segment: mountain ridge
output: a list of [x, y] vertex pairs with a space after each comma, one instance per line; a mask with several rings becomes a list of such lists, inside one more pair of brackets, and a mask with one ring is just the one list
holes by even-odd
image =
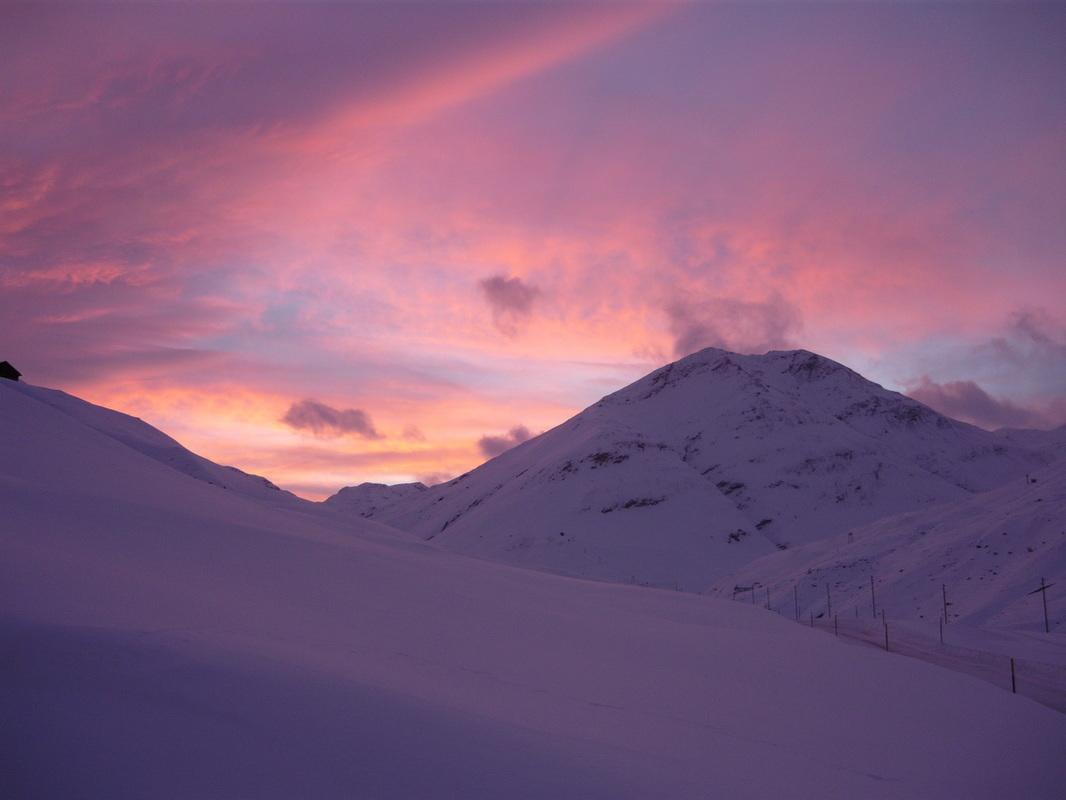
[[582, 576], [693, 589], [702, 577], [726, 573], [755, 558], [885, 516], [987, 490], [1047, 463], [1050, 457], [945, 416], [912, 399], [877, 385], [845, 366], [808, 350], [772, 351], [757, 357], [708, 348], [666, 365], [603, 398], [560, 425], [447, 482], [374, 511], [370, 517], [464, 553]]

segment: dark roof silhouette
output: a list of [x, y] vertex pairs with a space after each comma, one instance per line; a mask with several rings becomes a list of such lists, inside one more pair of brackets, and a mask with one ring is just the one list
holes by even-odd
[[21, 374], [13, 365], [6, 361], [2, 361], [0, 364], [0, 378], [16, 381], [20, 378]]

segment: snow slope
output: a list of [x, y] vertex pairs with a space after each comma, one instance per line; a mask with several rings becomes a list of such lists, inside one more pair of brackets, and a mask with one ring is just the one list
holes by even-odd
[[757, 609], [691, 594], [582, 581], [463, 558], [360, 519], [344, 530], [338, 518], [275, 505], [191, 478], [20, 389], [0, 381], [0, 641], [0, 712], [3, 716], [0, 796], [31, 798], [507, 798], [832, 798], [1059, 797], [1066, 778], [1066, 717], [983, 683], [910, 660], [847, 646]]
[[574, 575], [700, 590], [713, 580], [773, 551], [813, 541], [890, 514], [960, 498], [988, 489], [1045, 464], [1050, 457], [939, 414], [917, 402], [870, 382], [846, 367], [806, 351], [771, 352], [761, 356], [744, 356], [711, 348], [670, 364], [604, 399], [563, 424], [503, 454], [461, 477], [375, 511], [373, 517], [459, 552]]
[[1050, 430], [1003, 428], [995, 431], [994, 435], [1006, 444], [1032, 450], [1042, 454], [1050, 460], [1054, 460], [1059, 454], [1066, 452], [1066, 425]]
[[21, 393], [53, 408], [144, 455], [198, 480], [255, 498], [285, 505], [308, 505], [306, 501], [276, 486], [266, 478], [246, 473], [234, 467], [221, 466], [189, 451], [172, 438], [137, 418], [87, 402], [64, 392], [20, 383], [4, 383], [6, 389]]
[[[831, 586], [833, 609], [839, 614], [851, 617], [856, 604], [865, 616], [871, 611], [870, 576], [874, 576], [877, 603], [891, 618], [938, 621], [943, 609], [942, 585], [947, 587], [950, 622], [969, 626], [1043, 631], [1041, 597], [1030, 595], [1042, 577], [1060, 587], [1066, 586], [1066, 462], [1060, 461], [1031, 474], [1028, 484], [1024, 476], [993, 490], [928, 509], [892, 516], [846, 533], [759, 560], [712, 586], [711, 594], [732, 595], [734, 585], [768, 587], [772, 596], [784, 598], [791, 609], [793, 586], [799, 584], [801, 613], [826, 611], [825, 583]], [[1066, 628], [1066, 607], [1059, 592], [1050, 605], [1052, 622], [1060, 629]]]

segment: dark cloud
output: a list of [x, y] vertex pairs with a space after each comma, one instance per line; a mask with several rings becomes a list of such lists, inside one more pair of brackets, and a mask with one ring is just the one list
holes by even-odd
[[521, 443], [531, 438], [532, 434], [526, 427], [520, 425], [512, 428], [507, 434], [500, 436], [483, 436], [478, 441], [478, 447], [487, 458], [493, 458]]
[[309, 398], [292, 404], [280, 421], [296, 429], [309, 431], [316, 436], [327, 438], [335, 438], [347, 434], [354, 434], [370, 439], [382, 438], [380, 433], [375, 429], [367, 413], [359, 409], [337, 409]]
[[536, 287], [526, 283], [520, 277], [506, 277], [502, 275], [495, 275], [480, 281], [479, 285], [492, 312], [494, 324], [503, 333], [508, 336], [516, 335], [520, 326], [530, 317], [534, 304], [541, 291]]
[[1026, 309], [1013, 313], [1011, 320], [1011, 329], [1019, 336], [1030, 343], [1062, 358], [1066, 358], [1066, 332], [1063, 328], [1061, 321], [1057, 321], [1046, 309]]
[[404, 429], [402, 434], [403, 438], [413, 441], [426, 441], [426, 437], [423, 431], [418, 427], [414, 425], [407, 425]]
[[454, 473], [442, 472], [434, 472], [430, 473], [417, 475], [417, 480], [428, 487], [432, 487], [446, 482], [455, 477]]
[[1014, 312], [1011, 316], [1006, 336], [995, 337], [978, 350], [978, 356], [991, 359], [1003, 366], [1026, 368], [1038, 367], [1044, 375], [1066, 389], [1066, 328], [1044, 308], [1030, 308]]
[[[988, 429], [1003, 427], [1051, 428], [1066, 423], [1066, 329], [1057, 318], [1043, 308], [1029, 308], [1013, 312], [1002, 334], [977, 345], [951, 353], [951, 360], [929, 365], [924, 370], [927, 374], [904, 383], [910, 396], [948, 415]], [[941, 382], [933, 381], [927, 373], [940, 371], [960, 373], [978, 378]]]
[[743, 353], [759, 353], [775, 349], [783, 349], [796, 346], [793, 337], [800, 327], [801, 321], [798, 310], [778, 294], [765, 301], [751, 301], [725, 297], [715, 297], [700, 301], [689, 299], [677, 299], [667, 305], [666, 311], [674, 341], [674, 355], [681, 357], [706, 347], [717, 347]]
[[936, 383], [927, 376], [922, 376], [917, 382], [908, 387], [907, 395], [949, 416], [990, 430], [1002, 427], [1042, 427], [1046, 421], [1041, 413], [1006, 400], [994, 398], [976, 383], [970, 380]]

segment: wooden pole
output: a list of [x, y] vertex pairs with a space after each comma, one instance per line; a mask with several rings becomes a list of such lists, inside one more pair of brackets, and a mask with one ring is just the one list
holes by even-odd
[[831, 607], [831, 601], [830, 588], [828, 582], [825, 585], [826, 590], [827, 602], [827, 616], [832, 614]]
[[943, 626], [944, 624], [942, 616], [939, 621], [939, 639], [941, 644], [944, 644], [944, 637]]
[[876, 599], [875, 595], [874, 582], [874, 578], [871, 574], [870, 579], [872, 612], [875, 619], [877, 615]]
[[1016, 693], [1015, 659], [1012, 656], [1010, 659], [1011, 677], [1012, 693]]
[[887, 622], [883, 622], [884, 628], [884, 642], [885, 650], [888, 651], [889, 649], [889, 642], [888, 627]]

